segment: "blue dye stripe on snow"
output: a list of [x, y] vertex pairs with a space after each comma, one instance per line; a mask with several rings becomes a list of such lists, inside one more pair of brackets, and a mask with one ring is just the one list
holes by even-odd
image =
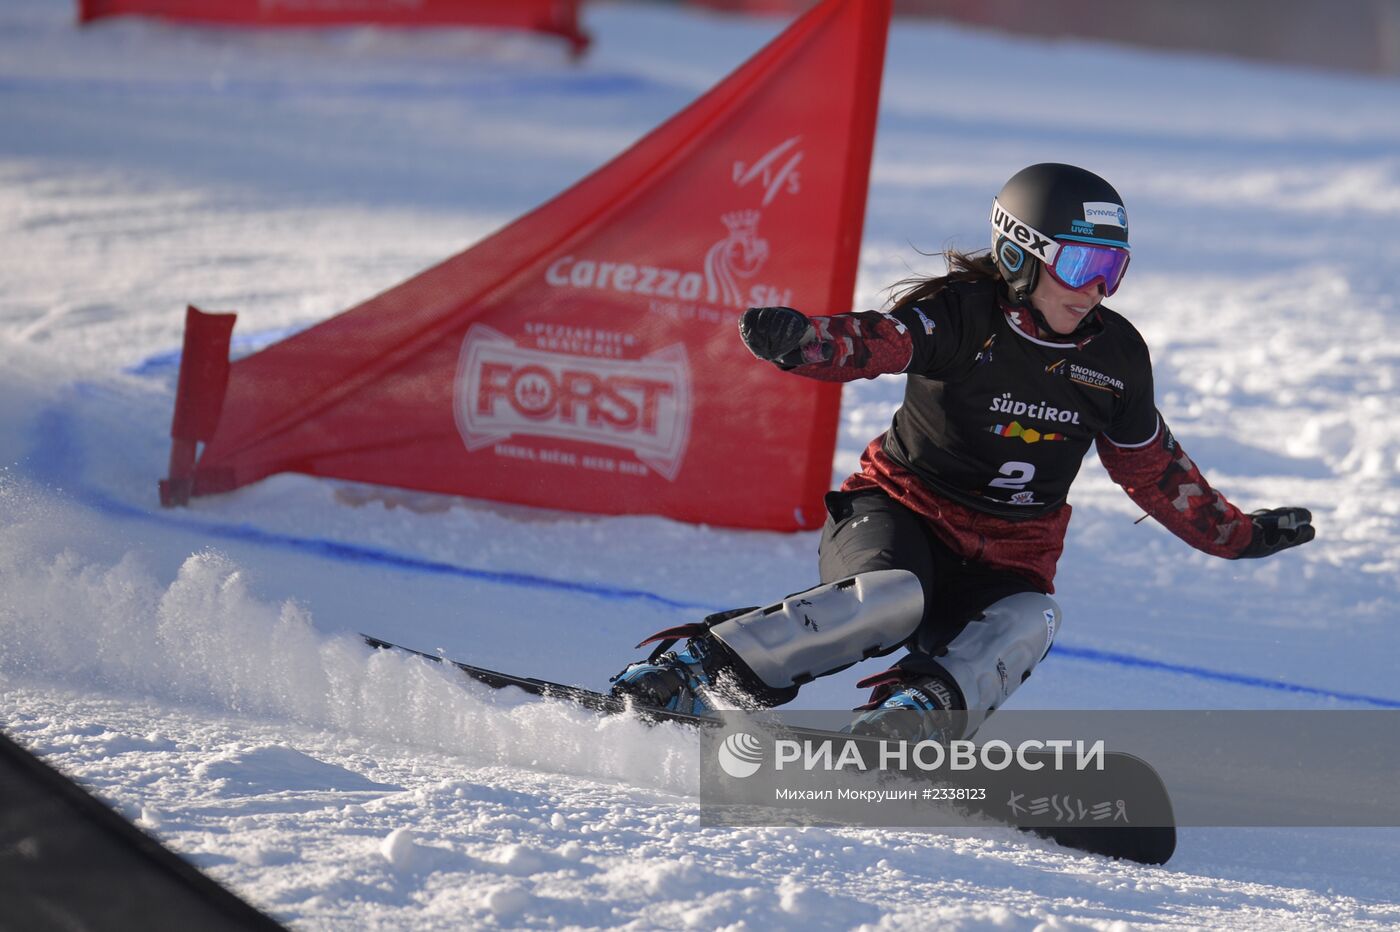
[[[271, 532], [251, 525], [191, 519], [124, 503], [78, 481], [81, 467], [67, 412], [54, 407], [41, 413], [34, 424], [38, 435], [29, 459], [44, 467], [39, 479], [59, 477], [64, 491], [97, 512], [174, 529], [192, 531], [211, 537], [298, 552], [340, 562], [378, 565], [405, 571], [455, 577], [524, 588], [574, 593], [611, 600], [642, 601], [677, 610], [711, 613], [730, 608], [669, 598], [649, 591], [574, 581], [523, 573], [473, 568], [324, 538], [306, 537]], [[1154, 660], [1115, 652], [1056, 645], [1055, 655], [1120, 667], [1150, 670], [1275, 691], [1389, 708], [1400, 708], [1400, 700], [1329, 690], [1276, 680]]]
[[614, 600], [634, 600], [654, 603], [672, 609], [711, 612], [719, 610], [700, 604], [669, 598], [647, 591], [558, 579], [525, 573], [480, 569], [323, 538], [297, 536], [271, 532], [247, 524], [237, 525], [209, 521], [177, 519], [104, 499], [100, 504], [90, 499], [89, 504], [156, 523], [196, 531], [205, 535], [279, 549], [296, 551], [346, 563], [372, 564], [405, 571], [462, 578], [530, 589], [561, 591]]
[[533, 589], [562, 591], [616, 600], [634, 600], [650, 602], [671, 609], [711, 612], [719, 610], [702, 604], [668, 598], [648, 591], [557, 579], [524, 573], [473, 568], [331, 539], [277, 533], [250, 525], [187, 518], [126, 503], [81, 483], [74, 474], [79, 471], [71, 454], [74, 447], [65, 417], [51, 409], [36, 421], [41, 438], [34, 448], [33, 460], [45, 467], [36, 478], [52, 481], [58, 476], [61, 490], [92, 510], [107, 515], [173, 529], [189, 531], [209, 537], [298, 552], [341, 562], [377, 565], [412, 572], [448, 576]]
[[1384, 708], [1400, 708], [1400, 701], [1361, 694], [1340, 692], [1264, 678], [1154, 660], [1120, 653], [1087, 648], [1068, 647], [1057, 644], [1052, 651], [1053, 655], [1119, 666], [1166, 672], [1209, 680], [1291, 693], [1373, 705]]

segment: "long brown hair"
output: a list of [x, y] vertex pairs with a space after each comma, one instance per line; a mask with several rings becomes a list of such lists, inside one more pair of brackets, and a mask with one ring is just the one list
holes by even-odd
[[892, 286], [891, 310], [902, 309], [929, 299], [949, 284], [955, 282], [996, 281], [1001, 279], [990, 251], [967, 253], [948, 248], [943, 254], [949, 270], [943, 275], [929, 278], [915, 277], [903, 279]]

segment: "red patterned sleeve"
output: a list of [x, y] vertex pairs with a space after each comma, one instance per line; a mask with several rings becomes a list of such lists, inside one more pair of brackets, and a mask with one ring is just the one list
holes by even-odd
[[904, 372], [913, 356], [913, 343], [907, 327], [892, 315], [871, 311], [826, 316], [809, 317], [817, 332], [817, 340], [809, 346], [814, 354], [824, 343], [832, 348], [831, 359], [807, 362], [792, 369], [795, 373], [820, 380], [844, 382], [862, 378], [874, 378], [882, 374]]
[[1112, 479], [1123, 488], [1134, 502], [1175, 535], [1197, 549], [1219, 557], [1236, 558], [1251, 541], [1252, 521], [1208, 483], [1199, 469], [1175, 440], [1166, 424], [1159, 419], [1158, 431], [1147, 443], [1132, 447], [1119, 447], [1101, 434], [1096, 442], [1100, 459]]

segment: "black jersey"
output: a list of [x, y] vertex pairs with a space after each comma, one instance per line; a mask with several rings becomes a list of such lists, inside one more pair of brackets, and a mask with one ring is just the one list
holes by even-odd
[[1158, 433], [1150, 357], [1144, 339], [1124, 317], [1100, 305], [1101, 332], [1082, 344], [1040, 339], [1021, 329], [1023, 310], [1002, 307], [994, 283], [952, 283], [928, 300], [891, 313], [910, 332], [912, 347], [905, 398], [884, 441], [885, 452], [940, 494], [981, 511], [1009, 518], [1040, 516], [1062, 504], [1091, 444], [1101, 433], [1120, 448], [1150, 443]]

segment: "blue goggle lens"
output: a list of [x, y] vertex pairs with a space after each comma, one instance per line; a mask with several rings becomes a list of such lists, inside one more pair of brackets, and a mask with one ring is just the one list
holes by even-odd
[[1072, 289], [1080, 289], [1098, 279], [1103, 280], [1105, 296], [1113, 294], [1121, 282], [1129, 263], [1130, 255], [1127, 249], [1079, 243], [1062, 243], [1050, 271], [1057, 281]]

